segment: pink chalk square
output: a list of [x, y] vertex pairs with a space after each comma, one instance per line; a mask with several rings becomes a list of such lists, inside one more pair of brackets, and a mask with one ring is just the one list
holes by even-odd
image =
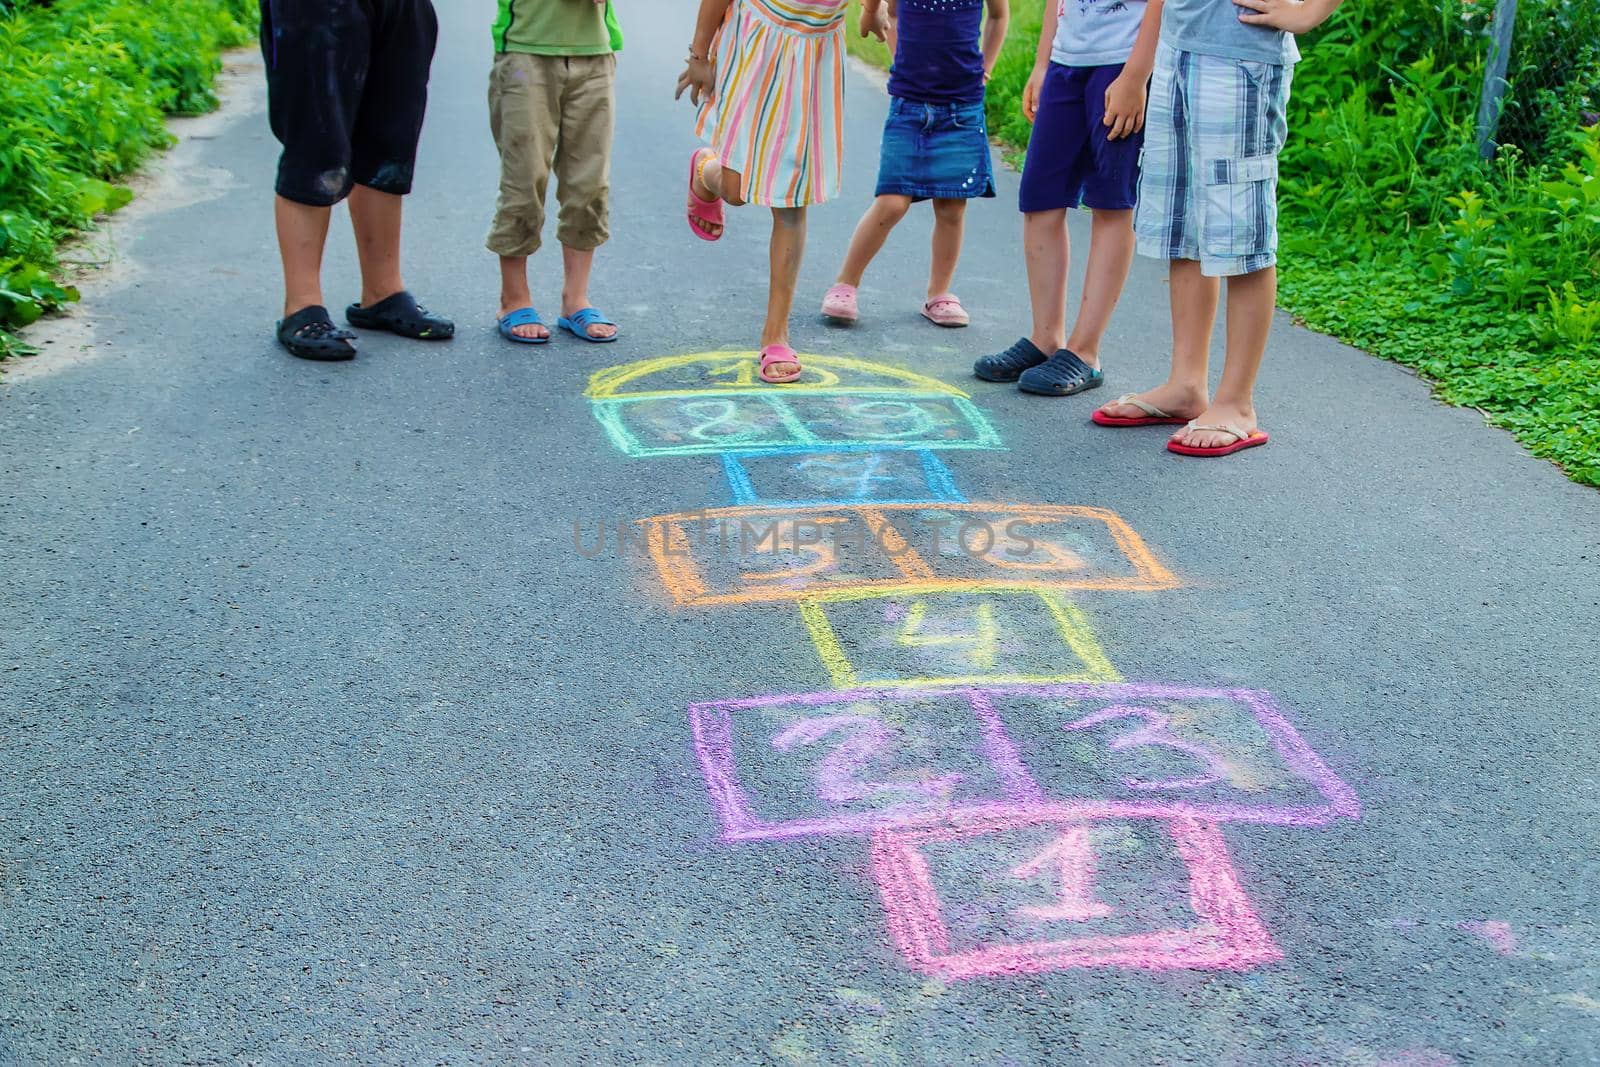
[[1191, 969], [1245, 971], [1283, 958], [1246, 897], [1217, 824], [1199, 819], [1177, 818], [1126, 823], [1073, 819], [1048, 814], [978, 817], [931, 828], [881, 830], [872, 837], [871, 860], [892, 940], [901, 954], [919, 971], [953, 980], [1094, 968], [1148, 970]]

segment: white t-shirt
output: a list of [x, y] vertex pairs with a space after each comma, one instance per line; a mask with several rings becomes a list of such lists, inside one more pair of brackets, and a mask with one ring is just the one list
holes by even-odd
[[1147, 0], [1059, 0], [1058, 30], [1052, 47], [1052, 62], [1077, 67], [1119, 65], [1127, 62], [1135, 45], [1147, 6]]

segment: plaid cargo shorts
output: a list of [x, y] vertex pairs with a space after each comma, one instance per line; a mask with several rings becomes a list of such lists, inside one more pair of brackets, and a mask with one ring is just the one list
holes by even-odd
[[1139, 254], [1152, 258], [1198, 260], [1205, 276], [1235, 276], [1274, 267], [1277, 257], [1277, 201], [1278, 156], [1287, 137], [1286, 107], [1289, 97], [1292, 67], [1181, 51], [1163, 43], [1160, 48], [1151, 86], [1135, 227]]

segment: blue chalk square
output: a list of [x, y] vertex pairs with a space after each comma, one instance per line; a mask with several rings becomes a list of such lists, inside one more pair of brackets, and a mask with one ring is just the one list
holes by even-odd
[[929, 450], [855, 448], [821, 450], [781, 449], [724, 453], [723, 459], [734, 505], [780, 506], [849, 505], [901, 503], [962, 503], [966, 499], [956, 488], [951, 471]]

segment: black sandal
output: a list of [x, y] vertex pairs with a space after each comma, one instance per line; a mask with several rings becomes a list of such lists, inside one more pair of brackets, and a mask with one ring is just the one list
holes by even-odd
[[1070, 396], [1101, 386], [1105, 378], [1100, 370], [1090, 366], [1074, 353], [1064, 348], [1059, 350], [1045, 362], [1022, 373], [1018, 381], [1019, 388], [1024, 392], [1037, 395], [1061, 397]]
[[1045, 362], [1048, 357], [1035, 346], [1028, 338], [1024, 337], [1002, 352], [980, 358], [974, 365], [974, 375], [984, 381], [1000, 383], [1015, 383], [1024, 372]]
[[280, 321], [277, 327], [277, 339], [294, 357], [308, 360], [330, 362], [352, 360], [356, 355], [355, 334], [335, 325], [325, 307], [313, 305], [300, 310]]
[[409, 292], [403, 290], [368, 308], [353, 303], [346, 311], [346, 318], [350, 325], [363, 329], [385, 331], [412, 339], [425, 340], [449, 340], [454, 336], [455, 326], [453, 322], [433, 314], [419, 304]]

